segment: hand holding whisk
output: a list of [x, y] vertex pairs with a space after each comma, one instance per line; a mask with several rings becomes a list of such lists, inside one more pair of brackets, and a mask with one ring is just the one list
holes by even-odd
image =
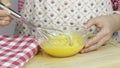
[[22, 23], [27, 25], [28, 27], [29, 28], [31, 29], [34, 28], [36, 27], [30, 23], [27, 22], [24, 17], [21, 16], [23, 15], [21, 15], [10, 8], [9, 8], [2, 3], [0, 1], [0, 9], [2, 9], [8, 11], [11, 15], [10, 16], [14, 19]]
[[[55, 36], [55, 34], [50, 33], [51, 31], [54, 31], [54, 33], [56, 32], [56, 34], [65, 34], [61, 30], [55, 29], [54, 28], [44, 28], [44, 27], [39, 28], [27, 21], [26, 21], [26, 19], [21, 15], [19, 13], [15, 12], [15, 11], [7, 7], [4, 4], [0, 2], [0, 8], [7, 11], [11, 14], [11, 16], [14, 19], [24, 24], [27, 25], [28, 28], [30, 29], [30, 33], [33, 29], [37, 31], [37, 34], [39, 34], [42, 37], [42, 39], [48, 39], [48, 36]], [[50, 31], [50, 32], [49, 31]]]

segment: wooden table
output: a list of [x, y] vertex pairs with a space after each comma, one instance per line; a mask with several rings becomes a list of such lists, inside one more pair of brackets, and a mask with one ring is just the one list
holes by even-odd
[[78, 54], [74, 56], [65, 58], [57, 58], [49, 56], [45, 54], [40, 53], [38, 54], [34, 57], [22, 67], [25, 68], [120, 68], [120, 47], [116, 47], [119, 46], [120, 46], [120, 45], [115, 46], [110, 44], [106, 44], [108, 45], [102, 47], [96, 51], [93, 51], [88, 53], [82, 54]]

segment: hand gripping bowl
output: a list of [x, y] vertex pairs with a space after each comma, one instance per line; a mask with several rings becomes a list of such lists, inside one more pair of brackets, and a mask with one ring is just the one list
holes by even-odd
[[[85, 41], [87, 38], [85, 34], [86, 33], [74, 31], [67, 31], [69, 32], [64, 32], [64, 34], [54, 33], [57, 35], [51, 36], [49, 36], [48, 39], [41, 39], [41, 37], [39, 36], [41, 36], [39, 32], [37, 35], [36, 35], [38, 43], [39, 43], [42, 49], [46, 54], [57, 57], [66, 57], [74, 55], [81, 51], [82, 48], [84, 47]], [[53, 33], [55, 32], [51, 32]]]

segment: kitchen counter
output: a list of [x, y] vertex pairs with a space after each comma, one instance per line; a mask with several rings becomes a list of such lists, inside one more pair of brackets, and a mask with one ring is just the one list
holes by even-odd
[[98, 49], [98, 50], [83, 54], [78, 54], [70, 57], [62, 58], [58, 58], [49, 56], [43, 53], [39, 53], [35, 56], [28, 62], [22, 67], [25, 68], [120, 68], [120, 47], [117, 46], [120, 46], [119, 44], [117, 45], [108, 44], [104, 46]]

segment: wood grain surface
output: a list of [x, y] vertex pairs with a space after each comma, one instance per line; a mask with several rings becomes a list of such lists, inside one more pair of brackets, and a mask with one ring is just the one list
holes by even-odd
[[78, 54], [70, 57], [62, 58], [58, 58], [49, 56], [43, 53], [39, 53], [35, 56], [22, 67], [25, 68], [120, 68], [120, 50], [119, 46], [120, 46], [119, 44], [116, 45], [108, 44], [104, 46], [98, 49], [98, 50], [83, 54]]

